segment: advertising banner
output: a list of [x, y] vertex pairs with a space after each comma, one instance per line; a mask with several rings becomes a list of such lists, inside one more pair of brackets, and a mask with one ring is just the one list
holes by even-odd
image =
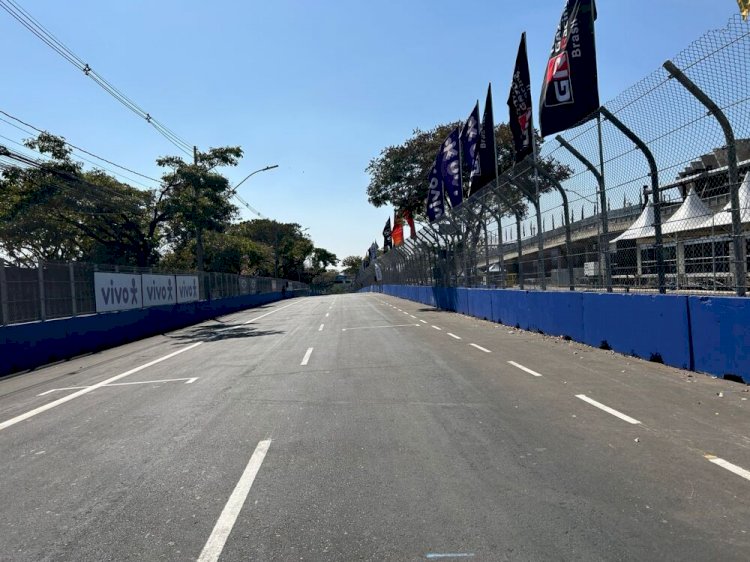
[[142, 274], [143, 305], [147, 307], [149, 306], [166, 305], [177, 303], [177, 294], [175, 288], [175, 277], [172, 275], [156, 275]]
[[142, 294], [141, 276], [137, 274], [110, 273], [94, 272], [96, 311], [101, 312], [135, 309], [143, 307]]
[[186, 275], [175, 275], [176, 289], [176, 293], [177, 303], [186, 303], [198, 301], [200, 296], [199, 287], [199, 281], [198, 276]]

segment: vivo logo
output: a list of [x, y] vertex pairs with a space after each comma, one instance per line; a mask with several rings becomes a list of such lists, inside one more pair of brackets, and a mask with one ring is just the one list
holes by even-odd
[[130, 305], [139, 305], [138, 290], [135, 279], [131, 279], [131, 286], [124, 285], [115, 285], [114, 279], [110, 279], [110, 283], [108, 287], [104, 287], [100, 288], [103, 301], [106, 306], [123, 304]]

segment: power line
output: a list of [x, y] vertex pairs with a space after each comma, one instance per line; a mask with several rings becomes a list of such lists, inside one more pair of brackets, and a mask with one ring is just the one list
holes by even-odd
[[[127, 167], [114, 162], [75, 145], [66, 140], [65, 144], [71, 148], [88, 155], [96, 159], [143, 178], [159, 183], [160, 180], [141, 173]], [[0, 114], [4, 115], [9, 118], [29, 128], [38, 133], [43, 133], [47, 132], [24, 121], [0, 109]], [[5, 122], [12, 126], [29, 134], [31, 133], [1, 118], [0, 121]]]
[[163, 136], [180, 150], [189, 155], [192, 155], [192, 145], [181, 138], [174, 132], [152, 116], [135, 102], [94, 70], [47, 29], [27, 11], [13, 0], [0, 0], [0, 6], [34, 35], [83, 73], [123, 105], [151, 125]]

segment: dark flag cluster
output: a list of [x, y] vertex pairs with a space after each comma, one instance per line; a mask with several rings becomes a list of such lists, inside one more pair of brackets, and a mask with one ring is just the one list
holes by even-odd
[[[576, 126], [599, 110], [599, 101], [595, 41], [596, 6], [594, 0], [565, 0], [565, 6], [558, 26], [543, 80], [539, 112], [539, 123], [542, 136], [547, 136]], [[488, 89], [481, 122], [479, 103], [475, 105], [462, 127], [454, 129], [442, 143], [427, 178], [426, 213], [430, 223], [441, 220], [446, 212], [446, 198], [453, 209], [462, 204], [465, 197], [469, 197], [499, 177], [491, 84]], [[516, 59], [508, 101], [510, 129], [513, 137], [515, 163], [536, 154], [531, 84], [526, 45], [526, 34], [523, 32]], [[410, 222], [412, 238], [415, 234], [412, 217], [408, 213], [397, 210], [391, 230], [390, 217], [383, 231], [385, 249], [403, 244], [403, 220]], [[469, 170], [469, 185], [464, 190], [462, 170]]]

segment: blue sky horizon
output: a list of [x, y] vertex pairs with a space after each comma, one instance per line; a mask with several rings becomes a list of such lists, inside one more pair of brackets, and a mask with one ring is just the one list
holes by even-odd
[[[509, 3], [469, 0], [460, 3], [437, 0], [364, 2], [279, 0], [273, 2], [218, 0], [210, 4], [189, 0], [135, 1], [117, 3], [78, 0], [62, 3], [16, 0], [89, 65], [181, 137], [202, 149], [214, 146], [241, 145], [246, 155], [238, 168], [223, 170], [234, 184], [255, 169], [278, 163], [279, 169], [254, 175], [238, 192], [266, 217], [306, 226], [315, 244], [339, 255], [362, 255], [374, 239], [381, 243], [380, 230], [393, 209], [372, 207], [366, 200], [367, 164], [386, 146], [403, 142], [415, 128], [427, 129], [444, 122], [464, 119], [492, 81], [496, 122], [507, 120], [506, 99], [520, 34], [526, 30], [534, 100], [538, 99], [542, 73], [564, 1], [560, 0]], [[7, 54], [0, 109], [43, 129], [65, 136], [70, 142], [152, 177], [160, 177], [156, 159], [179, 151], [9, 16], [0, 10], [3, 49]], [[661, 65], [707, 30], [723, 27], [737, 11], [736, 0], [679, 0], [614, 2], [598, 1], [597, 41], [601, 100], [605, 102]], [[30, 136], [0, 121], [0, 144], [12, 144]], [[243, 220], [255, 217], [240, 206]], [[153, 182], [139, 179], [141, 186], [154, 187]]]

